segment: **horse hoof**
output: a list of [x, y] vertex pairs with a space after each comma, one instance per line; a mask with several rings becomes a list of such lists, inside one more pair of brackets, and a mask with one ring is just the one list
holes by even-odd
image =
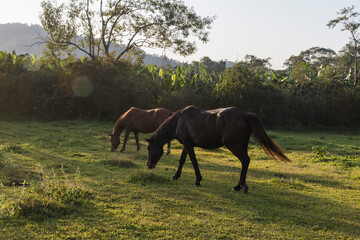
[[249, 193], [248, 192], [248, 188], [249, 189], [247, 185], [243, 185], [241, 186], [240, 186], [244, 193], [245, 194]]
[[178, 180], [179, 177], [177, 176], [173, 176], [172, 179], [174, 180]]
[[200, 183], [195, 183], [194, 186], [199, 187], [201, 186]]
[[244, 194], [247, 194], [248, 192], [248, 186], [247, 185], [243, 185], [241, 186], [237, 186], [233, 187], [232, 191], [233, 190], [234, 191], [238, 191], [243, 190]]

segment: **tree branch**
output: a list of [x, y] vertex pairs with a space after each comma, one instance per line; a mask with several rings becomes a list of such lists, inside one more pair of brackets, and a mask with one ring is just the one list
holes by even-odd
[[[115, 61], [116, 62], [128, 51], [135, 47], [136, 45], [133, 41], [137, 35], [138, 35], [140, 31], [144, 29], [153, 25], [156, 25], [156, 23], [150, 23], [152, 24], [147, 24], [138, 28], [129, 40], [127, 45], [123, 51], [119, 54]], [[147, 38], [146, 39], [147, 41]]]
[[51, 35], [50, 37], [52, 41], [53, 42], [46, 41], [46, 43], [50, 44], [54, 44], [54, 43], [59, 45], [72, 46], [76, 47], [79, 50], [83, 52], [87, 55], [92, 59], [95, 60], [96, 58], [90, 53], [92, 52], [89, 52], [82, 48], [80, 46], [73, 42], [67, 41], [59, 41], [55, 40]]
[[94, 49], [93, 45], [94, 41], [93, 36], [93, 29], [90, 18], [89, 13], [89, 1], [91, 0], [87, 0], [87, 7], [86, 11], [87, 21], [89, 29], [89, 51], [94, 57]]

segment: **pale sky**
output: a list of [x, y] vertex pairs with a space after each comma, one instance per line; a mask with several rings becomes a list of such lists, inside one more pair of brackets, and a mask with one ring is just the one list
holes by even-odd
[[[198, 61], [202, 56], [207, 56], [216, 61], [227, 59], [231, 61], [242, 60], [247, 53], [262, 58], [271, 57], [271, 63], [276, 70], [282, 68], [284, 61], [292, 55], [297, 55], [302, 51], [316, 46], [330, 48], [338, 52], [349, 40], [350, 34], [345, 31], [340, 31], [340, 26], [330, 30], [326, 25], [329, 20], [337, 17], [337, 12], [344, 7], [356, 6], [356, 10], [360, 12], [360, 0], [355, 0], [184, 0], [188, 6], [193, 6], [196, 12], [202, 16], [217, 16], [210, 33], [210, 41], [206, 44], [198, 44], [198, 51], [194, 54], [185, 58], [166, 52], [167, 56], [185, 62]], [[0, 0], [0, 24], [15, 22], [33, 24], [40, 24], [39, 15], [41, 9], [40, 4], [41, 0]], [[154, 53], [161, 55], [162, 51], [160, 50]]]

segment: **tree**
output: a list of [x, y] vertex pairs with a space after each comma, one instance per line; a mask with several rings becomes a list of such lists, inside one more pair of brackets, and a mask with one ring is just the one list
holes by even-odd
[[210, 72], [220, 73], [224, 71], [225, 71], [226, 67], [226, 62], [222, 60], [221, 60], [217, 62], [210, 59], [209, 57], [205, 56], [200, 59], [200, 63], [202, 63], [205, 69]]
[[226, 63], [224, 60], [216, 61], [211, 60], [209, 57], [205, 56], [201, 58], [200, 61], [192, 61], [190, 64], [184, 63], [183, 66], [185, 69], [189, 67], [191, 68], [191, 70], [194, 74], [196, 73], [200, 73], [199, 64], [199, 63], [203, 65], [203, 66], [208, 72], [213, 73], [211, 72], [218, 73], [222, 73], [226, 68]]
[[333, 64], [336, 54], [336, 52], [331, 49], [327, 48], [317, 47], [313, 47], [304, 51], [303, 51], [297, 56], [292, 55], [290, 58], [285, 61], [284, 65], [291, 69], [295, 67], [297, 65], [303, 62], [304, 62], [308, 63], [312, 65], [316, 68], [318, 68], [322, 65], [324, 66], [331, 65]]
[[246, 60], [244, 61], [250, 65], [250, 66], [254, 68], [259, 67], [269, 67], [271, 66], [270, 62], [269, 62], [271, 58], [262, 59], [257, 57], [256, 56], [247, 54], [244, 59]]
[[342, 27], [341, 31], [348, 31], [351, 33], [351, 37], [354, 43], [354, 87], [356, 87], [358, 82], [357, 69], [357, 64], [358, 60], [357, 55], [357, 46], [359, 42], [359, 36], [358, 32], [360, 25], [358, 17], [360, 16], [360, 13], [356, 12], [355, 10], [355, 6], [345, 8], [338, 12], [339, 17], [335, 19], [328, 21], [330, 22], [326, 25], [330, 28], [334, 28], [337, 24], [342, 24], [343, 28]]
[[319, 72], [324, 70], [327, 66], [331, 66], [335, 61], [336, 52], [328, 48], [313, 47], [301, 52], [297, 57], [293, 55], [284, 62], [284, 65], [287, 66], [287, 70], [290, 72], [289, 79], [293, 81], [298, 84], [302, 85], [311, 83], [317, 76]]
[[247, 54], [244, 58], [244, 61], [240, 62], [240, 63], [245, 65], [256, 72], [261, 74], [265, 73], [267, 69], [271, 67], [270, 58], [266, 58], [264, 59], [256, 57], [257, 56]]
[[194, 9], [186, 6], [183, 1], [179, 0], [73, 0], [68, 4], [57, 5], [56, 0], [44, 0], [41, 4], [43, 10], [40, 16], [41, 22], [48, 35], [46, 41], [48, 49], [52, 52], [66, 52], [72, 56], [77, 49], [94, 61], [102, 57], [113, 62], [117, 62], [122, 58], [139, 53], [140, 47], [154, 47], [168, 49], [185, 56], [191, 54], [196, 51], [196, 43], [188, 39], [193, 36], [203, 42], [207, 42], [210, 28], [215, 17], [208, 17], [202, 18], [195, 13]]

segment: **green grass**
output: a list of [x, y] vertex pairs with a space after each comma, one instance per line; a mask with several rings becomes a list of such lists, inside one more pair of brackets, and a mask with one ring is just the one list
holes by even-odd
[[[195, 149], [203, 178], [200, 187], [194, 187], [195, 177], [190, 161], [186, 161], [181, 179], [172, 181], [181, 151], [181, 145], [174, 141], [172, 152], [169, 156], [163, 156], [155, 169], [149, 170], [146, 166], [146, 150], [145, 135], [140, 135], [142, 149], [137, 153], [132, 133], [124, 153], [111, 153], [108, 134], [114, 123], [91, 121], [26, 122], [0, 122], [0, 239], [189, 239], [360, 239], [360, 131], [285, 131], [270, 131], [271, 137], [281, 146], [286, 149], [292, 162], [287, 164], [269, 160], [259, 146], [253, 143], [249, 146], [249, 154], [252, 159], [247, 178], [250, 193], [246, 194], [230, 190], [238, 183], [241, 164], [226, 148], [210, 151]], [[17, 181], [20, 186], [11, 185], [11, 181]]]

